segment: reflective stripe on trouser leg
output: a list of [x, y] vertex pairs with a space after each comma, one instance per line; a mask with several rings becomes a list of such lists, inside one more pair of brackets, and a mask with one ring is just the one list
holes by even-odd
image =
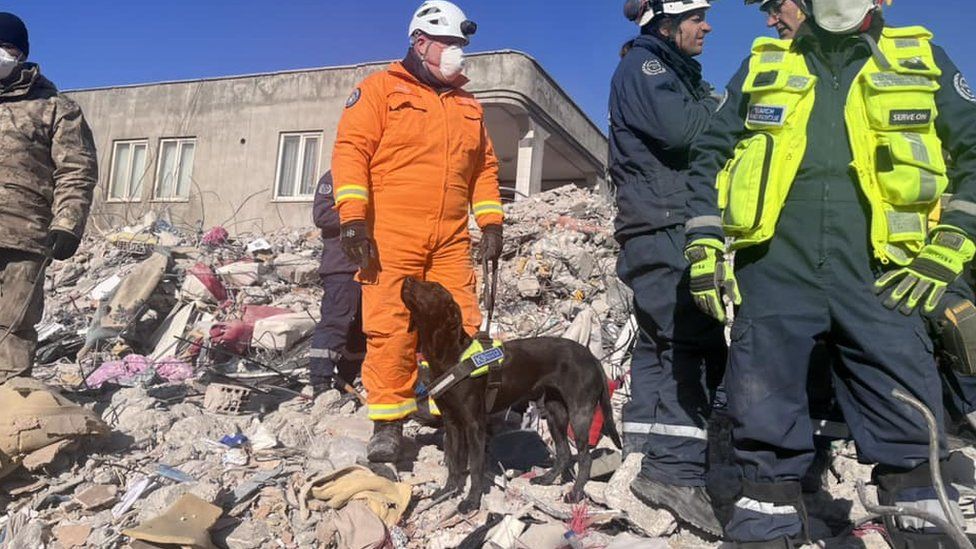
[[411, 414], [417, 410], [417, 404], [415, 399], [410, 399], [397, 404], [367, 404], [368, 418], [373, 421], [391, 421], [401, 419]]
[[688, 264], [683, 256], [684, 231], [682, 227], [675, 227], [632, 238], [626, 242], [618, 262], [618, 276], [634, 290], [634, 303], [639, 332], [631, 367], [631, 401], [624, 407], [625, 437], [645, 437], [642, 474], [657, 481], [686, 486], [704, 486], [707, 440], [703, 428], [711, 409], [706, 382], [706, 370], [714, 365], [725, 366], [724, 343], [721, 325], [698, 310], [683, 279]]

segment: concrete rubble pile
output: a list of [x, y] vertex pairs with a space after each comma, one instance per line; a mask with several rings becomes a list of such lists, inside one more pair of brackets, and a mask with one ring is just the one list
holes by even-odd
[[[720, 544], [679, 528], [672, 515], [644, 507], [631, 496], [627, 485], [640, 468], [637, 455], [623, 461], [605, 438], [599, 445], [585, 505], [563, 503], [570, 486], [536, 486], [529, 482], [545, 466], [547, 436], [536, 412], [503, 414], [492, 419], [491, 462], [500, 464], [480, 512], [468, 517], [456, 514], [457, 499], [436, 502], [428, 497], [446, 480], [441, 430], [411, 422], [407, 425], [408, 447], [403, 462], [394, 467], [367, 464], [365, 456], [371, 425], [356, 389], [326, 392], [313, 398], [303, 391], [309, 335], [319, 313], [316, 265], [321, 245], [315, 230], [284, 230], [273, 234], [229, 236], [221, 227], [195, 233], [179, 231], [162, 219], [147, 218], [142, 225], [90, 237], [73, 260], [52, 266], [45, 285], [47, 302], [34, 378], [60, 390], [63, 440], [45, 446], [34, 444], [10, 461], [0, 446], [1, 547], [28, 548], [114, 547], [283, 548], [611, 547], [618, 548], [716, 547]], [[632, 332], [629, 293], [616, 279], [611, 203], [592, 191], [563, 187], [507, 206], [506, 238], [492, 332], [504, 339], [542, 335], [568, 336], [589, 346], [606, 364], [610, 377], [619, 377], [626, 367], [624, 349]], [[854, 480], [869, 478], [849, 445], [837, 444], [827, 490], [809, 503], [817, 536], [841, 547], [885, 547], [881, 532], [869, 524], [852, 529], [849, 522], [868, 516], [854, 494]], [[971, 490], [964, 504], [970, 526], [976, 527]], [[1, 398], [27, 398], [30, 389], [18, 386]], [[78, 441], [73, 432], [99, 435]]]

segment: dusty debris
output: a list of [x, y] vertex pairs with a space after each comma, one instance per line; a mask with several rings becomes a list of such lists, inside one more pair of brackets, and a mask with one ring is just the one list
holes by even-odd
[[[602, 439], [583, 509], [562, 502], [569, 485], [535, 486], [530, 481], [546, 466], [549, 433], [537, 409], [509, 412], [493, 432], [492, 485], [480, 511], [468, 517], [457, 514], [458, 497], [435, 501], [429, 497], [446, 481], [442, 431], [408, 422], [405, 462], [378, 470], [389, 479], [362, 468], [372, 427], [357, 393], [361, 386], [314, 395], [306, 390], [309, 336], [321, 303], [316, 264], [321, 244], [316, 233], [300, 229], [258, 234], [237, 234], [230, 223], [218, 228], [177, 226], [163, 216], [149, 216], [108, 236], [90, 234], [74, 259], [53, 264], [45, 281], [46, 311], [38, 330], [43, 337], [34, 376], [60, 391], [77, 431], [94, 418], [112, 432], [92, 448], [74, 448], [76, 436], [33, 441], [31, 451], [0, 456], [0, 475], [19, 462], [36, 470], [4, 478], [6, 514], [0, 517], [1, 534], [16, 547], [68, 546], [88, 525], [87, 547], [122, 547], [129, 539], [121, 534], [162, 516], [188, 494], [227, 512], [210, 531], [216, 544], [237, 549], [356, 547], [449, 548], [469, 539], [490, 537], [506, 547], [521, 523], [514, 547], [710, 548], [719, 546], [678, 528], [670, 513], [648, 509], [630, 495], [629, 483], [639, 468], [639, 458], [619, 464], [619, 453]], [[634, 330], [629, 290], [616, 279], [611, 202], [590, 191], [567, 186], [506, 206], [506, 238], [492, 332], [503, 339], [544, 335], [569, 337], [599, 355], [616, 389], [612, 399], [616, 418], [630, 391], [624, 376]], [[836, 444], [825, 494], [806, 499], [816, 533], [828, 546], [853, 547], [850, 522], [868, 517], [856, 498], [854, 478], [869, 478], [869, 468], [857, 463], [854, 445]], [[322, 479], [339, 479], [350, 469], [385, 487], [394, 486], [390, 504], [376, 509]], [[84, 384], [101, 366], [138, 363], [137, 371], [102, 381], [96, 390]], [[853, 532], [869, 547], [883, 547], [883, 535], [869, 524]], [[964, 491], [963, 509], [971, 527], [976, 525], [972, 490]], [[158, 366], [173, 361], [184, 375], [165, 377]], [[481, 233], [472, 225], [475, 250]], [[614, 475], [602, 483], [600, 471]]]

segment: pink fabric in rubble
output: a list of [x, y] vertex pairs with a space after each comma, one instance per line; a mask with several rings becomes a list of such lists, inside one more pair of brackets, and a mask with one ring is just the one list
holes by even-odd
[[202, 244], [213, 247], [222, 245], [226, 243], [229, 236], [228, 231], [221, 226], [215, 226], [202, 236]]
[[91, 388], [99, 388], [106, 383], [113, 381], [129, 380], [143, 373], [150, 367], [154, 367], [158, 375], [167, 381], [174, 382], [183, 381], [193, 376], [193, 368], [188, 364], [172, 357], [166, 357], [154, 363], [147, 357], [140, 355], [132, 354], [125, 357], [121, 360], [105, 362], [87, 377], [86, 384]]

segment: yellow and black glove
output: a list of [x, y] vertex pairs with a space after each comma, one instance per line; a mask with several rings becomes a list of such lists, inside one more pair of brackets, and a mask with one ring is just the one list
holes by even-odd
[[725, 247], [724, 243], [714, 238], [706, 238], [690, 242], [683, 253], [690, 264], [690, 288], [697, 307], [710, 316], [723, 323], [726, 323], [725, 304], [725, 297], [735, 305], [742, 304], [733, 270], [724, 259]]
[[924, 298], [924, 309], [927, 313], [935, 310], [944, 294], [947, 286], [961, 274], [976, 252], [976, 244], [960, 229], [946, 225], [939, 225], [932, 229], [930, 243], [924, 246], [917, 256], [908, 266], [885, 273], [875, 282], [875, 293], [880, 294], [893, 286], [883, 303], [890, 309], [897, 309], [905, 315], [910, 315]]

